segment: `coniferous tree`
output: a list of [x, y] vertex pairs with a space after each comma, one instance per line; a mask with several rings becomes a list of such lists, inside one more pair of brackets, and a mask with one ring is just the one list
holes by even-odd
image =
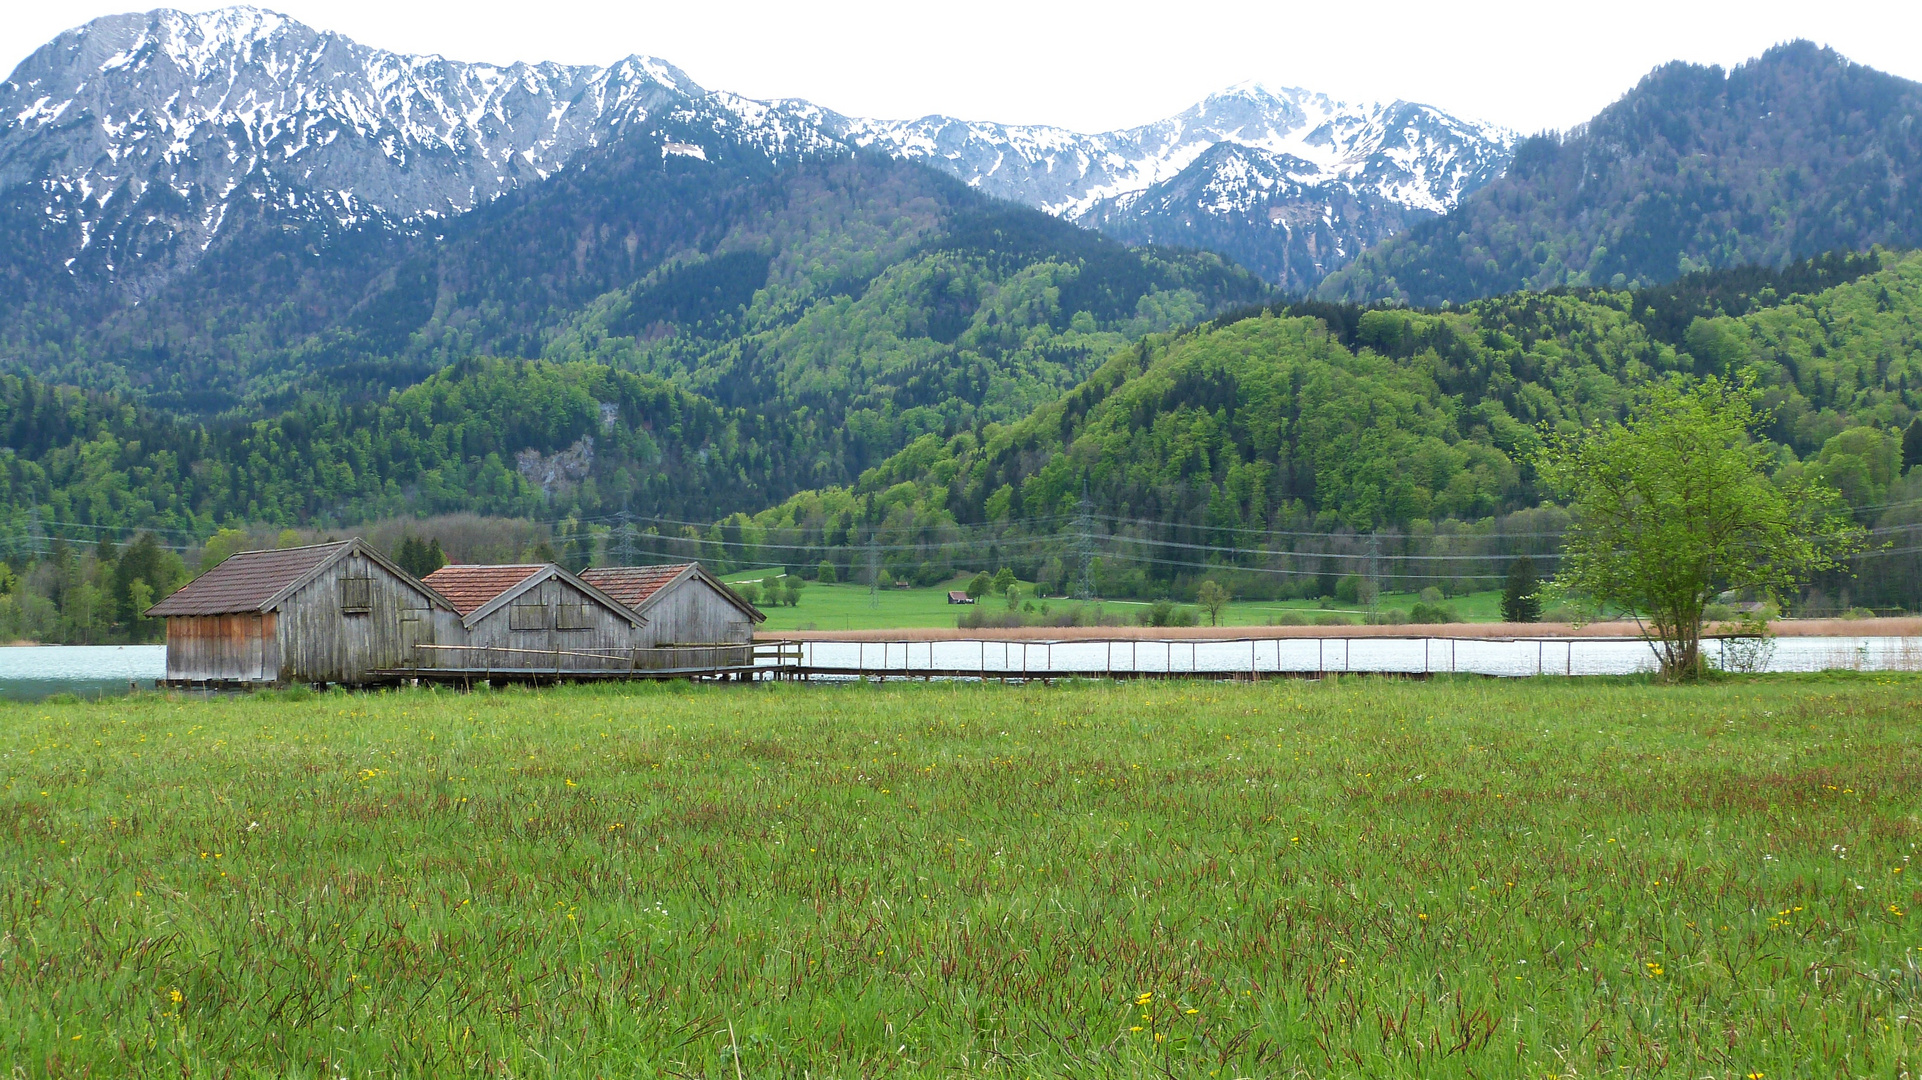
[[1526, 554], [1512, 562], [1509, 570], [1501, 603], [1501, 609], [1504, 621], [1516, 623], [1537, 623], [1541, 617], [1541, 603], [1539, 595], [1539, 582], [1532, 559]]
[[1909, 470], [1922, 463], [1922, 415], [1911, 421], [1902, 439], [1902, 470], [1905, 475]]

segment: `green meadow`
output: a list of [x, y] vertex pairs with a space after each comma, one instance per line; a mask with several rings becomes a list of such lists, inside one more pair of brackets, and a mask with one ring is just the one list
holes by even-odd
[[1757, 1078], [1913, 1075], [1922, 1064], [1922, 865], [1911, 864], [1922, 829], [1922, 677], [1842, 674], [1665, 687], [1638, 680], [1333, 680], [1239, 684], [605, 686], [536, 691], [285, 694], [205, 700], [149, 695], [84, 704], [0, 705], [0, 1062], [15, 1076], [288, 1077], [1410, 1077], [1591, 1076]]
[[[955, 627], [958, 615], [971, 609], [947, 603], [947, 591], [965, 589], [971, 575], [962, 575], [936, 586], [870, 590], [866, 585], [810, 582], [802, 589], [796, 607], [761, 605], [768, 619], [760, 628], [764, 633], [791, 630], [854, 630]], [[1342, 613], [1357, 624], [1362, 621], [1364, 610], [1336, 602], [1327, 610], [1316, 600], [1235, 601], [1224, 608], [1220, 623], [1223, 628], [1269, 625], [1284, 614], [1311, 617]], [[1487, 622], [1500, 621], [1500, 591], [1483, 591], [1445, 601], [1462, 621]], [[1147, 602], [1109, 599], [1093, 605], [1102, 612], [1131, 622], [1151, 605]], [[1378, 609], [1408, 611], [1419, 599], [1418, 594], [1384, 592], [1378, 600]], [[782, 571], [762, 570], [725, 575], [729, 583], [759, 582]], [[979, 602], [983, 611], [1005, 611], [1005, 600], [985, 598]], [[1073, 609], [1077, 601], [1047, 597], [1050, 610]], [[1208, 625], [1207, 613], [1191, 604], [1182, 606], [1196, 613], [1200, 625]], [[1033, 583], [1021, 582], [1023, 597], [1032, 597]]]

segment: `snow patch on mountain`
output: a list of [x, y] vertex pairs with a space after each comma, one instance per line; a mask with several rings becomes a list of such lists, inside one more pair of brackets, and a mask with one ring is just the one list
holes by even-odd
[[1353, 105], [1297, 88], [1274, 88], [1253, 81], [1225, 89], [1173, 117], [1135, 128], [1089, 135], [1052, 127], [1004, 125], [933, 116], [910, 121], [841, 120], [842, 134], [853, 143], [936, 165], [991, 193], [1024, 202], [1075, 220], [1101, 204], [1124, 200], [1176, 177], [1215, 144], [1229, 142], [1301, 162], [1295, 171], [1303, 182], [1342, 184], [1355, 191], [1369, 191], [1411, 209], [1441, 214], [1470, 190], [1500, 174], [1515, 142], [1513, 132], [1456, 118], [1431, 107], [1407, 102]]

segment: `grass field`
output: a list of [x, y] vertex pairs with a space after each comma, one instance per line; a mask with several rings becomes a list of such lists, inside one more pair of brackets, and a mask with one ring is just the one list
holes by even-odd
[[[830, 630], [955, 627], [957, 615], [967, 609], [948, 604], [946, 596], [948, 589], [965, 589], [969, 576], [960, 576], [950, 582], [927, 588], [885, 588], [873, 597], [866, 585], [809, 583], [802, 591], [797, 607], [763, 606], [769, 620], [760, 628], [765, 631], [809, 629]], [[1268, 625], [1283, 612], [1314, 615], [1324, 613], [1319, 601], [1231, 601], [1222, 616], [1222, 626]], [[1447, 602], [1464, 621], [1498, 622], [1500, 592], [1488, 591], [1455, 598]], [[1148, 603], [1110, 600], [1100, 603], [1101, 610], [1132, 620]], [[1415, 594], [1383, 593], [1377, 606], [1407, 610], [1419, 599]], [[775, 571], [754, 571], [725, 575], [728, 582], [759, 581]], [[1074, 606], [1074, 601], [1048, 599], [1050, 607]], [[1025, 596], [1032, 593], [1032, 583], [1021, 584]], [[1005, 602], [983, 600], [983, 606], [994, 607]], [[1360, 609], [1351, 609], [1351, 617], [1360, 622]]]
[[651, 686], [181, 701], [152, 695], [81, 705], [0, 706], [0, 1060], [17, 1076], [292, 1077], [810, 1077], [988, 1075], [1098, 1077], [1903, 1076], [1922, 1066], [1922, 893], [1912, 878], [1922, 781], [1922, 678], [1854, 675], [1731, 682], [1682, 689], [1604, 680], [1089, 685]]

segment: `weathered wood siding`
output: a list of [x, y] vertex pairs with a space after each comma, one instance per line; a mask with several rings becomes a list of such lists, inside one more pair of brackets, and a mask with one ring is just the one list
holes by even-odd
[[278, 678], [279, 655], [274, 612], [262, 613], [172, 617], [167, 620], [166, 657], [166, 679], [196, 682], [275, 682]]
[[689, 576], [665, 587], [644, 610], [648, 624], [644, 631], [651, 645], [734, 643], [748, 643], [752, 640], [753, 624], [749, 617], [699, 576]]
[[[632, 666], [635, 647], [648, 645], [642, 630], [635, 628], [625, 616], [608, 608], [564, 580], [551, 577], [519, 595], [466, 630], [464, 639], [446, 642], [470, 646], [458, 653], [437, 649], [443, 666], [540, 669], [603, 670]], [[561, 617], [564, 609], [581, 617], [581, 628], [562, 628]], [[514, 629], [518, 620], [523, 626], [537, 620], [540, 629]]]
[[[356, 550], [335, 562], [283, 603], [278, 621], [279, 675], [282, 682], [328, 682], [352, 685], [366, 682], [368, 671], [416, 666], [427, 658], [417, 656], [414, 645], [460, 640], [460, 622], [455, 614], [432, 604], [429, 597]], [[364, 598], [365, 610], [346, 610], [343, 601], [351, 598], [357, 607]], [[369, 585], [364, 587], [342, 585], [346, 579], [366, 579]]]

